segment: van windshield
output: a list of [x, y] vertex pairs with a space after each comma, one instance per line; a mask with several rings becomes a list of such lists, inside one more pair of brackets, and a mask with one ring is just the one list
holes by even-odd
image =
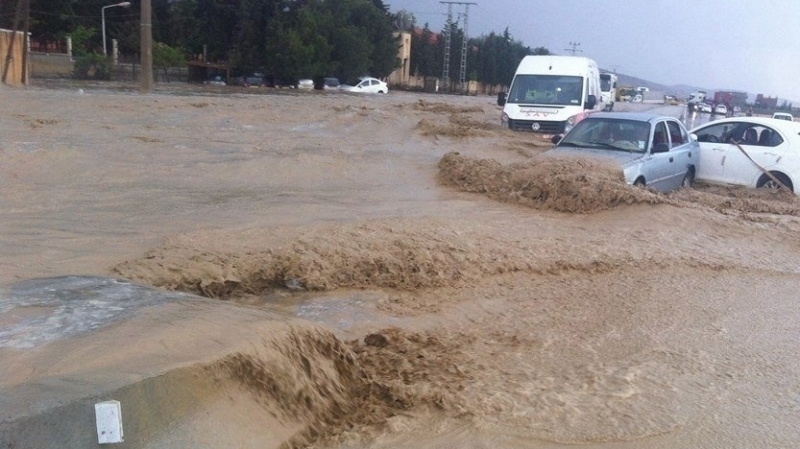
[[581, 106], [583, 97], [583, 78], [579, 76], [570, 76], [548, 75], [518, 74], [514, 80], [507, 99], [507, 103], [520, 103], [546, 105], [558, 105]]

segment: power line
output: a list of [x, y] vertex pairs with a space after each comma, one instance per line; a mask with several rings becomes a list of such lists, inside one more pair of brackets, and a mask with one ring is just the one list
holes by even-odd
[[570, 49], [565, 49], [565, 51], [571, 52], [572, 57], [573, 56], [578, 52], [583, 52], [583, 51], [576, 48], [582, 44], [578, 42], [570, 42], [569, 45], [573, 47]]

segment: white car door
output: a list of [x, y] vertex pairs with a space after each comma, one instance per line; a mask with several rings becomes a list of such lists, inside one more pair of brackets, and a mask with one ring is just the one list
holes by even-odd
[[726, 155], [733, 145], [727, 143], [728, 136], [733, 126], [729, 123], [724, 123], [720, 124], [712, 124], [696, 130], [694, 134], [697, 135], [700, 151], [697, 167], [696, 179], [720, 183], [724, 182], [723, 174]]
[[739, 140], [736, 135], [733, 139], [739, 142], [739, 146], [731, 144], [725, 158], [723, 178], [724, 182], [731, 184], [750, 186], [754, 187], [763, 173], [760, 167], [768, 170], [776, 166], [780, 160], [783, 153], [782, 146], [767, 146], [770, 139], [765, 137], [776, 131], [760, 125], [752, 124], [746, 124], [747, 127]]

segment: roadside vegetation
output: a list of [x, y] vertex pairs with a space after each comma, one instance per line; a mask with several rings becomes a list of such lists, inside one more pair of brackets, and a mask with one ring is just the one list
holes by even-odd
[[[164, 69], [164, 64], [183, 64], [187, 61], [196, 60], [226, 64], [234, 69], [233, 75], [261, 72], [284, 80], [318, 76], [336, 76], [346, 82], [366, 74], [383, 79], [398, 67], [396, 31], [409, 31], [412, 37], [412, 52], [409, 63], [411, 75], [442, 77], [446, 24], [436, 31], [429, 23], [418, 24], [415, 17], [407, 11], [391, 12], [385, 0], [235, 0], [152, 0], [154, 50], [154, 69]], [[84, 61], [76, 70], [75, 76], [83, 78], [108, 79], [109, 71], [103, 60], [101, 11], [109, 2], [102, 0], [30, 0], [30, 30], [33, 41], [45, 44], [63, 43], [67, 36], [72, 36], [74, 53]], [[510, 80], [519, 61], [525, 55], [551, 53], [545, 47], [526, 47], [506, 30], [468, 39], [466, 77], [468, 81], [480, 81], [490, 85], [506, 84]], [[140, 0], [132, 0], [130, 7], [111, 8], [105, 11], [105, 33], [118, 41], [120, 54], [135, 56], [140, 52]], [[14, 29], [15, 1], [0, 2], [0, 28]], [[456, 23], [451, 24], [451, 55], [460, 55], [464, 32]], [[458, 83], [460, 75], [460, 57], [451, 57], [449, 71], [452, 84]]]

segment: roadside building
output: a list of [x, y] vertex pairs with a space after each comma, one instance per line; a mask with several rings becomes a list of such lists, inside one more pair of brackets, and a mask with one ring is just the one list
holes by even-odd
[[398, 57], [398, 68], [390, 74], [387, 81], [389, 85], [407, 87], [410, 83], [410, 66], [411, 44], [411, 33], [403, 31], [396, 31], [392, 34], [399, 40]]

